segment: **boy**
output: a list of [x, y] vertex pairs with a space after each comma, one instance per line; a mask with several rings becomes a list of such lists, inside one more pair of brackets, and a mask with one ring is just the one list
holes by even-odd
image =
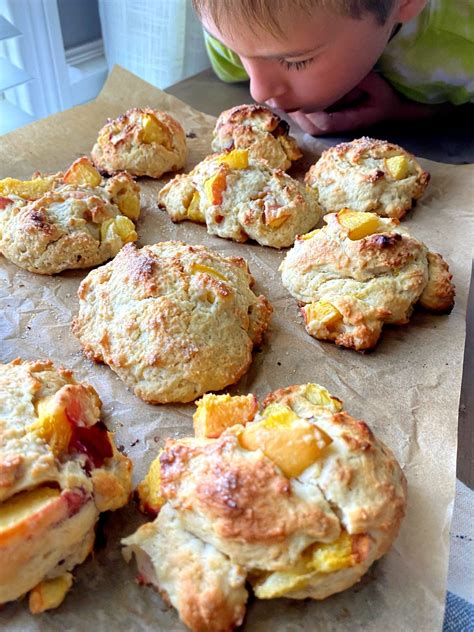
[[314, 135], [344, 131], [368, 126], [386, 119], [409, 119], [424, 118], [461, 104], [474, 101], [474, 0], [192, 0], [204, 27], [207, 47], [213, 67], [220, 78], [229, 81], [250, 79], [250, 91], [255, 100], [283, 110], [305, 131]]

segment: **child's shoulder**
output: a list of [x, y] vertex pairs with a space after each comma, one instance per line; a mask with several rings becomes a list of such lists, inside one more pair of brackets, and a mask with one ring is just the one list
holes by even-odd
[[416, 101], [427, 103], [435, 103], [450, 102], [454, 104], [461, 104], [474, 100], [474, 3], [470, 0], [431, 0], [420, 14], [414, 19], [403, 25], [387, 46], [377, 66], [380, 71], [400, 93]]

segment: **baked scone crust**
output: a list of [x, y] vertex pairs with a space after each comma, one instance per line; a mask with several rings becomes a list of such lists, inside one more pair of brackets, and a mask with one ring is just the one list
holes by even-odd
[[[157, 587], [165, 602], [176, 606], [180, 614], [181, 618], [188, 627], [197, 632], [207, 632], [211, 630], [230, 630], [243, 621], [248, 594], [245, 585], [246, 574], [243, 569], [217, 550], [181, 527], [177, 513], [169, 503], [163, 509], [155, 522], [145, 524], [135, 533], [122, 541], [127, 546], [125, 559], [130, 560], [132, 554], [136, 556], [141, 570], [140, 581], [145, 584], [151, 584]], [[152, 564], [149, 560], [156, 560], [156, 566]]]
[[[191, 630], [217, 631], [239, 625], [243, 614], [236, 603], [244, 607], [246, 596], [242, 590], [242, 583], [246, 576], [258, 598], [284, 597], [321, 599], [349, 587], [359, 580], [373, 562], [387, 551], [398, 533], [406, 509], [406, 479], [392, 452], [375, 436], [364, 422], [353, 418], [341, 408], [343, 403], [317, 384], [294, 385], [271, 393], [263, 402], [263, 409], [250, 423], [228, 427], [217, 439], [196, 438], [168, 439], [153, 471], [162, 497], [157, 518], [124, 540], [126, 560], [136, 555], [141, 581], [154, 586], [165, 595]], [[290, 424], [304, 424], [325, 434], [325, 444], [315, 461], [306, 464], [297, 476], [286, 475], [270, 454], [292, 458], [303, 446], [297, 442], [287, 447], [268, 438], [252, 449], [244, 448], [243, 435], [264, 420], [278, 437], [278, 427], [291, 431]], [[206, 605], [209, 615], [204, 628], [201, 620], [189, 616], [190, 609], [202, 611], [206, 606], [195, 607], [198, 589], [188, 587], [183, 580], [197, 563], [199, 568], [198, 576], [207, 575], [210, 588], [217, 580], [226, 599], [217, 603], [210, 597]], [[188, 553], [179, 556], [177, 542], [193, 541], [193, 551], [201, 562]], [[222, 622], [222, 610], [233, 624], [223, 628], [213, 622], [213, 608]], [[212, 570], [206, 564], [211, 552], [220, 556]], [[237, 573], [240, 579], [231, 598], [228, 590]]]
[[165, 242], [137, 249], [130, 244], [121, 250], [115, 261], [92, 272], [83, 280], [78, 292], [80, 303], [78, 316], [74, 319], [73, 330], [89, 357], [109, 365], [138, 396], [150, 403], [183, 402], [191, 401], [209, 390], [219, 390], [237, 381], [247, 370], [251, 362], [253, 346], [259, 343], [268, 324], [272, 308], [264, 296], [256, 296], [252, 290], [253, 280], [243, 259], [235, 257], [223, 257], [201, 246], [192, 246], [179, 242]]
[[[159, 178], [165, 173], [179, 170], [185, 166], [187, 155], [186, 135], [180, 123], [173, 117], [165, 112], [148, 108], [132, 108], [115, 119], [109, 120], [103, 128], [99, 131], [98, 138], [91, 152], [91, 156], [97, 168], [104, 173], [113, 175], [120, 171], [125, 171], [135, 176], [148, 176], [154, 178]], [[152, 121], [154, 131], [148, 139], [144, 128], [143, 120]]]
[[289, 135], [289, 125], [266, 106], [254, 104], [236, 106], [221, 113], [217, 120], [213, 135], [212, 148], [215, 152], [229, 151], [235, 148], [240, 149], [248, 149], [251, 159], [257, 159], [266, 160], [271, 168], [286, 170], [291, 166], [292, 162], [302, 157], [302, 153], [293, 137]]
[[[357, 211], [374, 212], [381, 216], [401, 219], [417, 200], [422, 197], [430, 178], [429, 173], [423, 170], [413, 155], [396, 144], [367, 137], [363, 137], [346, 143], [341, 143], [324, 151], [318, 161], [308, 170], [305, 181], [318, 191], [320, 205], [325, 212], [338, 211], [347, 207]], [[387, 160], [395, 157], [404, 157], [404, 167], [397, 175], [391, 172]]]
[[[16, 360], [8, 364], [0, 364], [0, 400], [2, 404], [0, 422], [0, 603], [13, 600], [33, 589], [41, 582], [64, 574], [83, 561], [92, 550], [95, 535], [94, 529], [100, 512], [117, 509], [127, 503], [131, 489], [131, 462], [116, 450], [112, 436], [99, 421], [101, 404], [97, 394], [90, 385], [76, 382], [71, 371], [55, 368], [50, 361], [27, 362]], [[21, 500], [44, 490], [50, 490], [51, 498], [40, 510], [29, 515]], [[17, 520], [11, 503], [19, 503], [18, 516]], [[67, 431], [71, 438], [64, 438]]]
[[[321, 216], [316, 193], [310, 188], [292, 178], [281, 170], [272, 169], [263, 161], [250, 158], [245, 168], [235, 168], [226, 161], [230, 154], [207, 157], [188, 174], [177, 176], [160, 191], [158, 201], [176, 223], [190, 218], [195, 221], [206, 223], [208, 233], [243, 243], [250, 238], [262, 245], [278, 248], [291, 246], [296, 236], [309, 230], [317, 224]], [[247, 150], [236, 150], [246, 154]], [[192, 201], [197, 198], [197, 205]]]
[[[88, 268], [102, 263], [116, 255], [124, 243], [138, 239], [133, 222], [123, 214], [117, 203], [117, 195], [127, 193], [135, 199], [135, 206], [139, 207], [139, 187], [128, 174], [122, 173], [99, 185], [69, 184], [65, 179], [65, 174], [59, 173], [51, 177], [51, 190], [31, 199], [13, 194], [0, 198], [0, 253], [19, 267], [38, 274], [52, 275], [68, 269]], [[114, 230], [118, 220], [126, 224], [126, 232]]]
[[[432, 312], [447, 313], [453, 308], [455, 292], [448, 266], [441, 256], [430, 252], [422, 242], [412, 236], [394, 220], [378, 217], [378, 227], [366, 236], [359, 239], [350, 239], [350, 230], [343, 224], [346, 211], [325, 215], [326, 227], [298, 238], [280, 266], [283, 284], [301, 306], [307, 332], [320, 340], [330, 340], [342, 346], [358, 350], [370, 349], [376, 345], [384, 324], [402, 325], [408, 323], [415, 305], [419, 304]], [[317, 312], [321, 305], [335, 309], [334, 318], [312, 318], [312, 305], [316, 305]], [[377, 216], [369, 214], [369, 222]]]

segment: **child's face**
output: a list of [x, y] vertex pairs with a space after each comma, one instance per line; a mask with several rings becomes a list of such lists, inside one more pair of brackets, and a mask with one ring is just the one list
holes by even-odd
[[345, 95], [368, 74], [385, 48], [396, 21], [392, 15], [383, 26], [370, 14], [359, 20], [317, 9], [310, 15], [289, 15], [279, 21], [284, 32], [280, 37], [258, 27], [253, 31], [239, 22], [222, 32], [210, 21], [204, 19], [204, 28], [239, 56], [251, 80], [250, 91], [256, 102], [265, 102], [272, 107], [288, 111], [301, 110], [305, 112], [313, 112], [327, 108]]

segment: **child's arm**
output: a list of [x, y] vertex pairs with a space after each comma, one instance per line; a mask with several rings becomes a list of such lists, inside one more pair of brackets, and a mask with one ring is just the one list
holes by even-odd
[[295, 112], [288, 115], [306, 132], [313, 135], [320, 135], [346, 131], [369, 126], [384, 120], [410, 120], [430, 117], [439, 114], [449, 108], [454, 107], [449, 104], [427, 105], [408, 100], [395, 91], [378, 73], [372, 71], [365, 78], [352, 92], [326, 111], [322, 111], [311, 113]]

